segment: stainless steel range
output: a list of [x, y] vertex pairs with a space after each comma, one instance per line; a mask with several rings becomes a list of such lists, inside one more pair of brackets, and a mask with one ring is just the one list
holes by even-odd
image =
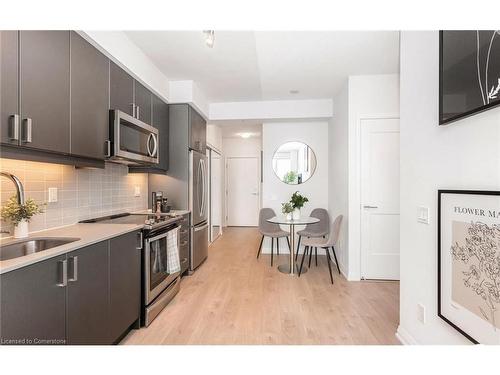
[[161, 311], [173, 298], [179, 290], [180, 282], [180, 272], [170, 273], [167, 266], [167, 251], [169, 238], [169, 234], [174, 230], [177, 234], [177, 248], [179, 244], [180, 237], [178, 232], [180, 227], [181, 216], [147, 214], [134, 214], [126, 213], [82, 221], [86, 223], [135, 224], [143, 224], [142, 269], [142, 300], [141, 323], [144, 326], [148, 326]]

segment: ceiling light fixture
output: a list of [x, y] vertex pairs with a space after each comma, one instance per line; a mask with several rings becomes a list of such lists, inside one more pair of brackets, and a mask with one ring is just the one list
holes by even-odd
[[210, 48], [213, 48], [215, 40], [215, 34], [214, 30], [204, 30], [203, 33], [205, 37], [205, 41], [206, 45]]
[[247, 139], [251, 137], [252, 135], [252, 133], [239, 133], [239, 136], [242, 138]]

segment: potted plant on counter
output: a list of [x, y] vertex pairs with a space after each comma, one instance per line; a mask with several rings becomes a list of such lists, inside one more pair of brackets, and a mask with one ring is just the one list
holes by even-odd
[[282, 203], [282, 213], [286, 216], [286, 220], [291, 220], [292, 218], [292, 214], [294, 210], [294, 208], [291, 202], [285, 202], [287, 203]]
[[19, 204], [16, 196], [12, 196], [1, 209], [1, 216], [3, 220], [10, 221], [14, 226], [14, 238], [24, 238], [28, 236], [28, 223], [35, 214], [43, 213], [42, 207], [46, 204], [38, 204], [31, 198], [27, 199], [23, 205]]
[[292, 205], [294, 210], [293, 211], [293, 220], [299, 220], [300, 218], [300, 211], [304, 204], [308, 202], [308, 198], [302, 195], [297, 191], [292, 195], [290, 202]]

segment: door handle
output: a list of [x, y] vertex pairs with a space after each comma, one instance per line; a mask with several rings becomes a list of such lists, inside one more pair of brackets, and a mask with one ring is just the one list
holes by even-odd
[[68, 281], [73, 282], [78, 280], [78, 256], [75, 256], [70, 258], [72, 261], [72, 278], [68, 279]]
[[153, 156], [152, 153], [152, 152], [150, 148], [151, 138], [153, 135], [151, 132], [148, 136], [146, 143], [146, 147], [148, 152], [148, 156]]
[[12, 140], [19, 141], [19, 116], [18, 114], [14, 114], [9, 117], [9, 138]]
[[32, 119], [30, 118], [25, 118], [23, 121], [23, 137], [22, 142], [25, 143], [31, 143], [32, 141]]
[[364, 205], [363, 208], [368, 209], [374, 209], [378, 208], [378, 206]]
[[258, 195], [258, 192], [252, 192], [254, 193], [250, 193], [253, 195]]
[[158, 145], [158, 141], [156, 135], [153, 133], [151, 133], [151, 136], [153, 140], [154, 146], [150, 156], [153, 157], [155, 157], [157, 153]]
[[105, 143], [105, 157], [111, 157], [111, 142], [110, 140], [106, 140]]
[[61, 282], [56, 285], [62, 287], [68, 286], [67, 285], [68, 280], [67, 265], [67, 261], [66, 259], [59, 262], [60, 263], [62, 268], [61, 273], [62, 273]]

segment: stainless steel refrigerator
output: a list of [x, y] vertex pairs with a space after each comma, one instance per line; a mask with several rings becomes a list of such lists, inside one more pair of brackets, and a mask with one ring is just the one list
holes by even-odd
[[207, 157], [199, 152], [190, 149], [189, 154], [189, 209], [191, 212], [191, 237], [190, 270], [193, 271], [208, 257], [208, 209], [209, 205], [208, 198], [208, 170]]
[[154, 174], [149, 174], [149, 197], [153, 191], [162, 191], [173, 209], [190, 210], [190, 230], [189, 243], [190, 254], [189, 271], [194, 271], [208, 256], [208, 213], [209, 209], [208, 194], [209, 187], [208, 182], [208, 165], [206, 155], [206, 121], [193, 107], [187, 104], [170, 104], [169, 109], [169, 140], [168, 144], [169, 160], [169, 167], [166, 175]]

